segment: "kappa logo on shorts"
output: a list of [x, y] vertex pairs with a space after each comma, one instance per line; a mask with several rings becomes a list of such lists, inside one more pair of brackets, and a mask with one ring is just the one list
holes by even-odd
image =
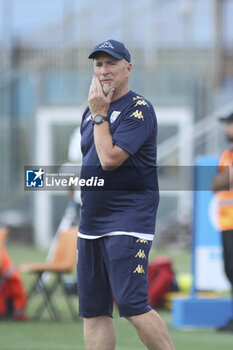
[[144, 274], [145, 274], [145, 272], [143, 266], [144, 265], [139, 265], [138, 263], [138, 265], [133, 272], [133, 273]]
[[147, 261], [147, 257], [144, 251], [145, 250], [140, 249], [139, 250], [135, 256], [136, 257], [144, 259], [146, 259]]
[[140, 242], [138, 243], [148, 244], [148, 240], [146, 240], [138, 238], [136, 242], [136, 243]]

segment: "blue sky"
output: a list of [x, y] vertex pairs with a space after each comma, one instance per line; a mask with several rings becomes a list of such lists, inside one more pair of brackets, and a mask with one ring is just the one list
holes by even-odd
[[[111, 38], [115, 38], [127, 42], [126, 35], [132, 46], [151, 45], [157, 44], [159, 46], [176, 46], [189, 45], [190, 41], [195, 46], [210, 46], [213, 40], [215, 28], [214, 23], [213, 0], [194, 0], [195, 5], [191, 15], [184, 17], [181, 12], [181, 3], [193, 2], [190, 0], [120, 0], [116, 1], [92, 0], [0, 0], [0, 42], [7, 38], [8, 33], [13, 38], [18, 38], [36, 34], [41, 28], [45, 28], [51, 23], [59, 22], [69, 10], [87, 9], [77, 22], [73, 28], [77, 38], [86, 38], [89, 42], [94, 43]], [[233, 10], [233, 0], [226, 0], [226, 7], [224, 13], [224, 26], [223, 26], [228, 43], [233, 43], [233, 28], [232, 24]], [[151, 4], [149, 10], [147, 4]], [[88, 19], [85, 13], [89, 14]], [[6, 18], [7, 10], [8, 8], [8, 15]]]
[[[0, 0], [0, 38], [2, 39], [4, 36], [4, 29], [9, 28], [12, 36], [22, 36], [32, 31], [35, 31], [49, 24], [50, 23], [61, 19], [64, 13], [64, 0]], [[4, 21], [4, 16], [5, 12], [9, 17], [9, 21]], [[72, 1], [66, 0], [68, 3], [72, 4]]]

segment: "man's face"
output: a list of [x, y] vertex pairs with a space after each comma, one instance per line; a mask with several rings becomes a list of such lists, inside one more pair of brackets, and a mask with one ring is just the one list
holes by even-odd
[[229, 142], [233, 143], [233, 123], [232, 121], [230, 122], [225, 122], [224, 125], [224, 133], [226, 137]]
[[113, 87], [115, 88], [115, 92], [119, 92], [125, 88], [128, 84], [128, 78], [130, 74], [132, 68], [132, 64], [128, 62], [124, 59], [120, 60], [117, 60], [111, 56], [107, 54], [103, 53], [99, 53], [94, 60], [94, 74], [99, 80], [103, 88], [104, 93], [107, 94], [109, 90]]

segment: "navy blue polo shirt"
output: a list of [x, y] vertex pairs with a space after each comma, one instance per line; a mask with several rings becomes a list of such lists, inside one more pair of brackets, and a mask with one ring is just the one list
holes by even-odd
[[156, 116], [152, 104], [146, 99], [138, 95], [131, 90], [125, 95], [111, 103], [108, 112], [109, 124], [114, 144], [120, 147], [129, 153], [130, 157], [117, 169], [113, 171], [104, 171], [101, 166], [94, 143], [92, 118], [89, 108], [86, 108], [82, 118], [81, 131], [81, 148], [83, 156], [83, 160], [81, 174], [81, 179], [88, 179], [92, 177], [96, 179], [104, 179], [104, 186], [81, 187], [81, 198], [82, 202], [79, 232], [80, 237], [89, 239], [98, 238], [104, 235], [116, 235], [125, 234], [145, 239], [152, 240], [155, 228], [156, 213], [159, 200], [159, 196], [157, 178], [157, 148], [156, 144], [157, 132], [157, 125]]

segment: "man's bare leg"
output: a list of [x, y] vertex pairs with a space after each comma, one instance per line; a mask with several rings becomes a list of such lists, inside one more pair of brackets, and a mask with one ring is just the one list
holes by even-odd
[[149, 350], [173, 350], [175, 349], [169, 336], [168, 332], [164, 323], [160, 316], [153, 310], [141, 315], [128, 317], [127, 318], [132, 324], [135, 328], [141, 340]]
[[107, 316], [102, 316], [91, 318], [84, 318], [84, 337], [86, 348], [86, 350], [114, 350], [116, 343], [116, 338], [114, 326], [112, 317]]

